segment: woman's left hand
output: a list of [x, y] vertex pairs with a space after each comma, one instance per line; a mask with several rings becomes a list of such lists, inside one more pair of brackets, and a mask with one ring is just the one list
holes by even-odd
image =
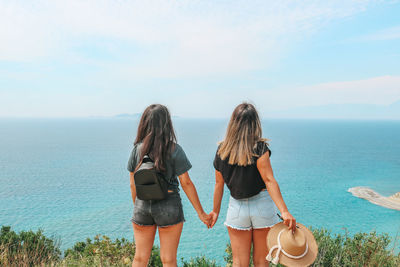
[[219, 214], [217, 212], [213, 211], [209, 213], [210, 217], [211, 215], [209, 228], [212, 228], [215, 224], [218, 218]]
[[296, 230], [296, 219], [288, 212], [290, 211], [284, 211], [286, 212], [282, 212], [282, 217], [284, 221], [283, 223], [288, 226], [289, 229], [292, 230], [293, 234]]
[[201, 212], [203, 213], [199, 214], [199, 217], [202, 222], [209, 228], [210, 226], [210, 222], [212, 218], [211, 215], [204, 213], [206, 212]]

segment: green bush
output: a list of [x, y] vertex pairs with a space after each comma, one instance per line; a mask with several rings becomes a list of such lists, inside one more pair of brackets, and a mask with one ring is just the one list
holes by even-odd
[[[85, 242], [77, 242], [72, 249], [68, 249], [65, 251], [64, 258], [60, 265], [71, 266], [128, 266], [132, 264], [135, 252], [135, 244], [129, 241], [124, 238], [113, 241], [107, 236], [101, 236], [97, 235], [92, 242], [92, 240], [88, 238]], [[162, 265], [160, 257], [159, 248], [154, 246], [151, 255], [148, 266], [161, 267]]]
[[[36, 232], [28, 231], [22, 231], [17, 234], [8, 226], [2, 226], [0, 234], [0, 266], [88, 266], [131, 266], [135, 251], [135, 244], [123, 238], [113, 241], [107, 236], [97, 236], [92, 240], [88, 238], [83, 242], [78, 242], [71, 248], [64, 251], [64, 258], [60, 257], [61, 253], [57, 242], [44, 236], [41, 230]], [[386, 234], [379, 235], [374, 232], [368, 233], [360, 233], [350, 236], [346, 231], [344, 235], [337, 234], [333, 235], [325, 229], [312, 229], [319, 247], [318, 257], [312, 266], [335, 267], [343, 266], [347, 267], [354, 266], [371, 266], [396, 267], [400, 266], [400, 254], [394, 255], [395, 248], [391, 248], [390, 237]], [[203, 256], [192, 258], [188, 262], [181, 258], [181, 266], [186, 267], [219, 267], [214, 261]], [[153, 247], [148, 266], [155, 267], [162, 267], [159, 247]], [[227, 266], [232, 266], [232, 251], [228, 243], [224, 258]], [[400, 249], [397, 243], [397, 251]]]
[[[400, 266], [400, 254], [394, 255], [394, 249], [389, 248], [391, 238], [386, 234], [379, 235], [375, 232], [368, 233], [358, 233], [351, 237], [347, 232], [343, 235], [339, 234], [332, 236], [329, 231], [322, 229], [313, 229], [313, 233], [319, 247], [318, 255], [316, 260], [312, 266], [330, 266], [334, 267], [339, 266], [391, 266], [396, 267]], [[394, 246], [398, 245], [397, 240], [394, 241]]]
[[[368, 234], [364, 233], [357, 233], [352, 237], [346, 232], [344, 236], [339, 234], [333, 235], [328, 231], [324, 229], [312, 229], [313, 234], [318, 244], [318, 255], [315, 261], [311, 266], [316, 267], [340, 267], [371, 266], [400, 267], [400, 254], [394, 255], [394, 249], [389, 250], [390, 238], [387, 234], [377, 235], [375, 231]], [[232, 266], [232, 251], [230, 246], [228, 243], [226, 250], [226, 254], [224, 258], [227, 266]], [[397, 239], [393, 244], [397, 245]], [[253, 267], [252, 261], [249, 266]], [[278, 267], [283, 265], [277, 264]]]
[[[230, 244], [228, 243], [225, 250], [226, 256], [225, 254], [224, 259], [226, 263], [226, 267], [231, 267], [233, 266], [232, 249]], [[253, 260], [251, 256], [250, 261], [250, 265], [249, 266], [253, 267]], [[251, 248], [251, 254], [252, 256], [253, 250], [253, 248]]]
[[205, 256], [200, 256], [202, 257], [191, 258], [189, 262], [182, 260], [183, 267], [218, 267], [218, 266], [214, 260], [207, 259]]
[[29, 231], [22, 231], [18, 234], [11, 230], [11, 226], [2, 226], [0, 233], [0, 266], [31, 266], [47, 264], [58, 261], [60, 258], [61, 252], [59, 248], [59, 242], [58, 242], [43, 235], [43, 230], [38, 230], [37, 232]]

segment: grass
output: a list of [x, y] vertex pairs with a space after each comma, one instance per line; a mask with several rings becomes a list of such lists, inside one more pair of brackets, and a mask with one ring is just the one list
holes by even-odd
[[11, 226], [2, 226], [0, 233], [0, 266], [27, 266], [50, 265], [60, 260], [61, 250], [60, 252], [59, 246], [60, 242], [55, 239], [49, 238], [43, 235], [43, 232], [40, 230], [36, 232], [30, 231], [22, 231], [18, 234], [11, 230]]
[[[122, 266], [131, 266], [135, 251], [135, 244], [123, 238], [113, 240], [106, 236], [97, 236], [92, 239], [88, 238], [84, 241], [78, 242], [71, 248], [64, 251], [64, 257], [61, 257], [60, 244], [57, 240], [44, 236], [42, 231], [22, 231], [18, 233], [12, 231], [10, 226], [2, 226], [0, 233], [0, 266]], [[352, 236], [347, 233], [334, 235], [324, 229], [312, 229], [319, 247], [319, 252], [316, 260], [312, 266], [336, 267], [343, 266], [358, 266], [366, 267], [373, 266], [396, 267], [400, 266], [400, 254], [395, 254], [396, 248], [399, 252], [398, 240], [392, 243], [390, 238], [387, 234], [367, 233], [358, 233]], [[184, 267], [218, 267], [215, 261], [204, 256], [199, 256], [187, 260], [181, 259], [180, 265]], [[155, 267], [162, 266], [159, 248], [154, 245], [148, 266]], [[228, 243], [224, 258], [226, 267], [232, 266], [232, 253]]]

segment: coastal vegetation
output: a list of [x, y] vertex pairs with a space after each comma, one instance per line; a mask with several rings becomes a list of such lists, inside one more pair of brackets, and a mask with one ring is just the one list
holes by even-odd
[[[131, 266], [135, 251], [134, 243], [124, 238], [112, 240], [106, 236], [97, 236], [92, 239], [88, 238], [84, 241], [78, 242], [71, 248], [64, 251], [63, 256], [59, 247], [60, 243], [57, 239], [44, 236], [42, 230], [34, 231], [22, 231], [18, 233], [12, 230], [10, 226], [2, 226], [0, 233], [0, 266], [122, 266]], [[375, 232], [350, 235], [346, 232], [342, 234], [333, 234], [324, 229], [312, 229], [314, 235], [319, 246], [319, 254], [313, 266], [385, 266], [389, 267], [400, 266], [400, 258], [399, 248], [398, 239], [393, 240], [386, 234], [379, 234]], [[180, 265], [184, 267], [204, 267], [208, 266], [215, 267], [220, 266], [213, 259], [209, 259], [205, 256], [198, 256], [193, 258], [180, 260]], [[159, 248], [154, 245], [148, 266], [156, 267], [162, 266]], [[224, 266], [232, 266], [232, 256], [229, 243], [226, 248], [225, 262]]]

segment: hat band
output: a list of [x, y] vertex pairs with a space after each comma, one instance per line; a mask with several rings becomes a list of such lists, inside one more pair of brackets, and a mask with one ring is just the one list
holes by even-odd
[[[279, 256], [281, 252], [286, 256], [292, 259], [299, 259], [305, 256], [308, 252], [308, 244], [306, 241], [306, 247], [304, 253], [298, 256], [295, 256], [288, 253], [282, 248], [280, 241], [280, 237], [283, 232], [286, 229], [284, 229], [280, 231], [277, 238], [277, 245], [273, 246], [269, 251], [268, 255], [266, 256], [266, 260], [269, 261], [273, 260], [272, 261], [273, 264], [278, 264], [279, 260]], [[276, 249], [278, 250], [274, 258], [272, 260], [272, 252]]]

